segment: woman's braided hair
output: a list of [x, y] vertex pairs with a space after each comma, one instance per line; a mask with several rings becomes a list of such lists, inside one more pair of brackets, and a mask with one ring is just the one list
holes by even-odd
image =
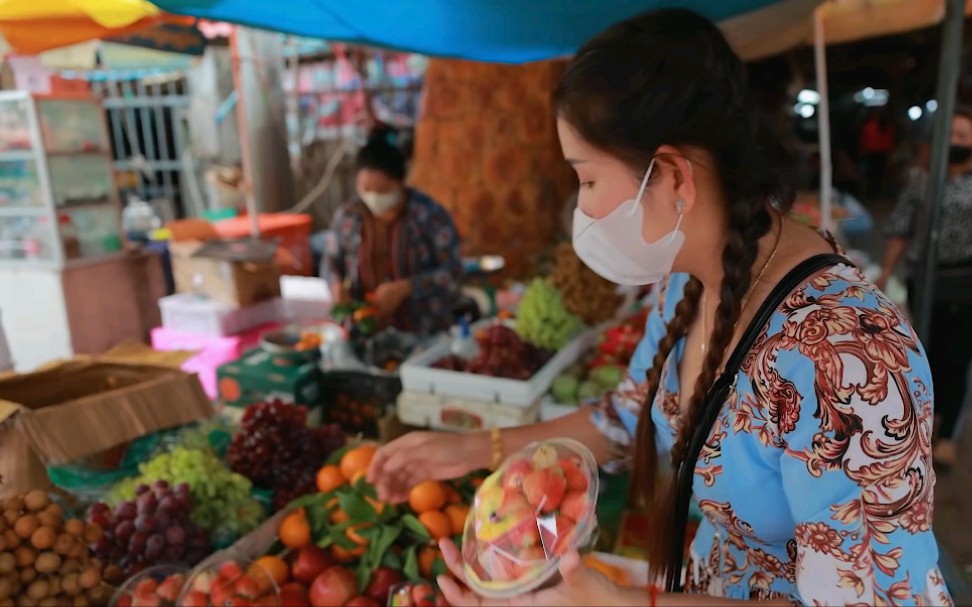
[[[690, 146], [707, 150], [714, 158], [727, 206], [727, 234], [722, 256], [723, 274], [715, 322], [701, 370], [688, 405], [680, 419], [671, 455], [674, 468], [684, 460], [689, 440], [699, 424], [706, 395], [717, 378], [741, 312], [741, 304], [752, 282], [759, 241], [772, 228], [771, 204], [785, 211], [794, 199], [789, 183], [789, 155], [765, 125], [747, 86], [744, 66], [715, 25], [704, 18], [686, 10], [672, 9], [649, 13], [617, 24], [582, 47], [564, 73], [555, 97], [560, 117], [567, 121], [587, 142], [626, 161], [636, 173], [643, 172], [661, 145]], [[693, 277], [686, 285], [647, 375], [648, 394], [637, 425], [632, 502], [652, 510], [653, 526], [647, 548], [652, 575], [663, 575], [676, 564], [671, 562], [672, 547], [683, 539], [674, 537], [675, 474], [669, 474], [661, 484], [655, 425], [651, 413], [665, 363], [677, 342], [684, 337], [697, 316], [703, 285]]]

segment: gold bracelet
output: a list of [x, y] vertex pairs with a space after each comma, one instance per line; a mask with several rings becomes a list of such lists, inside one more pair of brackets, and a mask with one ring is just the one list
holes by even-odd
[[502, 463], [503, 459], [503, 454], [502, 433], [500, 428], [493, 427], [490, 431], [491, 446], [492, 450], [491, 470], [497, 470]]

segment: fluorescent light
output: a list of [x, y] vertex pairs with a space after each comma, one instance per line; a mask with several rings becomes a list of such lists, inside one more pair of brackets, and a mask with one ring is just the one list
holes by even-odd
[[912, 121], [916, 121], [920, 119], [922, 115], [922, 109], [918, 106], [913, 106], [908, 109], [908, 116]]
[[798, 102], [806, 104], [817, 105], [820, 101], [820, 95], [817, 91], [810, 89], [803, 89], [798, 93], [797, 98]]
[[890, 92], [886, 89], [875, 89], [871, 87], [867, 87], [854, 94], [853, 98], [856, 102], [864, 105], [867, 107], [880, 107], [887, 104]]
[[797, 113], [803, 118], [808, 119], [812, 117], [815, 113], [815, 109], [813, 105], [807, 104], [800, 104], [797, 109]]
[[928, 112], [932, 113], [936, 111], [938, 106], [937, 100], [931, 99], [925, 103], [925, 107]]

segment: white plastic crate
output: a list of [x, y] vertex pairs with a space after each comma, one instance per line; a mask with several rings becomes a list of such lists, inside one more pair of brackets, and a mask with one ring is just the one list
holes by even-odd
[[514, 427], [536, 423], [539, 419], [540, 404], [536, 403], [529, 407], [513, 406], [502, 403], [485, 402], [432, 394], [403, 392], [397, 399], [397, 414], [400, 421], [405, 425], [451, 431], [473, 431], [494, 428]]
[[[447, 339], [437, 341], [405, 362], [400, 370], [404, 390], [409, 392], [430, 394], [523, 407], [533, 406], [549, 390], [555, 378], [578, 360], [593, 345], [596, 335], [594, 331], [585, 330], [563, 348], [529, 380], [523, 381], [431, 368], [432, 364], [450, 354], [451, 342]], [[475, 324], [473, 332], [486, 327], [493, 321], [489, 320]]]
[[278, 322], [281, 317], [281, 305], [279, 297], [244, 308], [234, 308], [227, 304], [208, 299], [204, 299], [194, 294], [177, 294], [159, 299], [163, 326], [168, 329], [212, 336], [225, 336], [238, 334], [263, 324]]
[[578, 411], [579, 407], [574, 405], [566, 405], [558, 403], [548, 396], [541, 399], [540, 407], [540, 421], [551, 421]]

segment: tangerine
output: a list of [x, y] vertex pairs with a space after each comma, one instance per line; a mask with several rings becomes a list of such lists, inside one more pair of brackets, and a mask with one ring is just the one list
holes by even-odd
[[330, 512], [329, 520], [331, 524], [335, 525], [343, 523], [349, 520], [349, 517], [345, 511], [340, 507], [338, 498], [334, 496], [326, 505], [327, 511]]
[[462, 504], [462, 497], [459, 493], [454, 487], [450, 486], [446, 486], [447, 502], [449, 504]]
[[442, 560], [441, 552], [437, 546], [430, 545], [425, 547], [420, 551], [418, 557], [419, 571], [423, 579], [433, 579], [433, 574], [432, 570], [436, 561]]
[[410, 506], [416, 513], [420, 514], [431, 511], [440, 510], [446, 505], [447, 495], [443, 484], [438, 481], [427, 481], [417, 485], [411, 489], [408, 500]]
[[243, 394], [239, 383], [234, 378], [228, 377], [224, 377], [219, 382], [218, 387], [218, 391], [220, 395], [225, 402], [234, 402], [239, 400]]
[[438, 510], [432, 510], [419, 515], [419, 520], [433, 539], [437, 541], [450, 536], [452, 528], [452, 522], [450, 516]]
[[361, 524], [353, 525], [348, 528], [345, 533], [346, 537], [354, 542], [361, 547], [366, 547], [370, 541], [365, 537], [358, 533], [358, 530], [365, 528], [369, 526], [366, 522]]
[[341, 471], [340, 467], [335, 465], [324, 465], [318, 472], [316, 478], [316, 483], [318, 490], [322, 493], [328, 493], [346, 484], [347, 480]]
[[278, 531], [278, 535], [282, 544], [289, 548], [297, 549], [311, 544], [311, 530], [303, 507], [287, 515], [281, 522]]
[[459, 535], [463, 533], [470, 509], [468, 505], [454, 504], [446, 507], [444, 511], [449, 518], [451, 523], [451, 535]]
[[278, 556], [272, 555], [268, 555], [259, 558], [254, 562], [250, 569], [250, 573], [251, 577], [257, 578], [260, 574], [267, 575], [280, 587], [288, 582], [289, 578], [289, 567], [285, 561]]
[[363, 445], [350, 450], [343, 455], [340, 461], [340, 469], [345, 478], [350, 480], [354, 478], [356, 473], [362, 471], [366, 473], [377, 449], [376, 445]]
[[349, 480], [351, 485], [357, 485], [358, 481], [365, 478], [367, 474], [367, 469], [363, 470], [358, 470]]
[[372, 506], [377, 514], [380, 515], [382, 514], [387, 504], [386, 503], [370, 497], [365, 495], [365, 500]]

